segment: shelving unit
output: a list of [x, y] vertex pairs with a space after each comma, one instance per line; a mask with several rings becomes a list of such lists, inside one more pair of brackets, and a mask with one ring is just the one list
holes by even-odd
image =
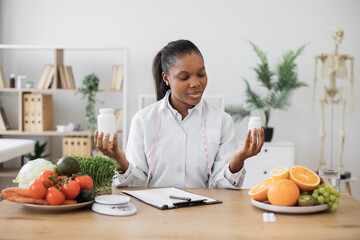
[[[72, 65], [75, 72], [79, 68], [86, 68], [86, 64], [90, 64], [89, 68], [85, 70], [90, 73], [94, 66], [102, 68], [102, 72], [107, 72], [107, 76], [111, 76], [112, 65], [122, 65], [124, 69], [123, 82], [122, 90], [114, 90], [110, 89], [111, 78], [102, 79], [100, 76], [100, 87], [102, 82], [109, 82], [109, 89], [99, 89], [98, 94], [121, 94], [122, 100], [122, 123], [121, 130], [117, 129], [122, 138], [122, 148], [125, 149], [127, 137], [127, 52], [126, 48], [122, 47], [83, 46], [69, 46], [47, 45], [16, 45], [0, 44], [0, 58], [6, 80], [11, 70], [6, 68], [17, 69], [16, 65], [25, 65], [28, 63], [11, 61], [13, 59], [2, 56], [4, 52], [15, 50], [18, 52], [29, 50], [33, 51], [50, 51], [49, 54], [53, 54], [53, 60], [49, 63], [54, 65], [56, 69], [52, 86], [50, 89], [24, 88], [20, 89], [14, 88], [0, 88], [0, 94], [3, 98], [7, 94], [17, 94], [17, 106], [12, 106], [4, 105], [5, 108], [13, 108], [17, 107], [17, 128], [5, 131], [0, 131], [0, 136], [56, 136], [60, 137], [71, 136], [91, 136], [92, 132], [86, 130], [82, 131], [63, 132], [51, 131], [33, 132], [23, 131], [23, 106], [22, 100], [24, 93], [38, 93], [55, 95], [78, 91], [75, 89], [66, 89], [58, 88], [59, 79], [58, 66], [66, 64], [66, 57], [69, 52], [75, 52], [76, 59], [82, 54], [84, 55], [84, 61], [78, 61], [76, 65]], [[100, 56], [100, 53], [115, 54], [110, 59], [117, 59], [114, 62], [105, 66], [104, 61], [101, 57], [94, 59], [89, 59], [85, 53], [94, 52]], [[35, 88], [37, 82], [40, 78], [39, 73], [38, 76], [31, 79], [34, 83]], [[71, 106], [59, 106], [69, 109], [68, 111], [71, 112]], [[44, 62], [40, 64], [42, 67], [50, 62]], [[74, 87], [79, 87], [80, 82], [76, 80], [77, 86]], [[36, 72], [41, 73], [41, 69], [36, 69]], [[32, 62], [28, 61], [29, 65]]]

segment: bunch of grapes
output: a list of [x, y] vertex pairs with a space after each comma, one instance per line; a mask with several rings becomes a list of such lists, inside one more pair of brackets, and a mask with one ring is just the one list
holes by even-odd
[[312, 196], [316, 201], [315, 205], [328, 204], [328, 205], [332, 212], [335, 212], [338, 208], [339, 202], [338, 198], [340, 197], [340, 193], [336, 190], [338, 189], [332, 187], [328, 184], [322, 183], [317, 188], [313, 190], [312, 195]]

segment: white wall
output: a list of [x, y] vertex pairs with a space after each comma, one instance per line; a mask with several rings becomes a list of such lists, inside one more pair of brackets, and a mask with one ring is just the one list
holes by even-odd
[[[335, 25], [344, 28], [345, 34], [343, 42], [339, 49], [340, 53], [347, 53], [355, 56], [355, 84], [356, 104], [354, 113], [350, 116], [348, 104], [346, 111], [345, 130], [346, 134], [344, 156], [345, 168], [351, 171], [354, 176], [360, 177], [360, 145], [358, 139], [360, 132], [360, 99], [359, 92], [360, 34], [358, 24], [360, 20], [360, 1], [352, 0], [343, 1], [337, 0], [300, 1], [274, 0], [239, 1], [225, 0], [212, 1], [204, 0], [160, 1], [138, 0], [117, 1], [113, 0], [94, 1], [82, 0], [75, 1], [35, 0], [31, 1], [3, 0], [1, 4], [0, 42], [10, 44], [64, 44], [115, 45], [126, 46], [129, 50], [128, 93], [129, 121], [137, 109], [137, 98], [139, 93], [154, 93], [151, 75], [151, 64], [155, 53], [169, 41], [183, 38], [192, 40], [200, 49], [204, 55], [209, 79], [207, 94], [224, 94], [226, 104], [242, 103], [244, 96], [244, 84], [241, 78], [245, 77], [254, 83], [254, 74], [251, 68], [258, 62], [246, 40], [251, 40], [267, 51], [271, 64], [286, 50], [295, 49], [305, 43], [309, 43], [304, 53], [297, 61], [300, 80], [308, 83], [309, 87], [298, 90], [293, 97], [293, 106], [287, 111], [275, 111], [270, 120], [270, 125], [276, 128], [273, 141], [291, 141], [295, 143], [296, 164], [307, 166], [317, 170], [319, 155], [318, 135], [320, 123], [319, 103], [313, 112], [311, 108], [312, 88], [314, 69], [314, 55], [333, 51], [334, 44], [329, 32]], [[337, 137], [339, 122], [339, 108], [334, 107], [334, 152], [337, 157]], [[247, 119], [237, 125], [238, 139], [242, 139], [245, 133]], [[328, 134], [326, 144], [326, 156], [329, 163], [330, 149], [329, 137], [331, 132], [328, 119], [327, 124]], [[349, 81], [345, 80], [338, 83], [345, 86], [344, 96], [350, 103]], [[360, 181], [352, 183], [353, 194], [360, 200]], [[323, 95], [322, 85], [328, 84], [328, 80], [320, 80], [317, 89], [317, 99]], [[59, 117], [67, 114], [59, 109]], [[329, 107], [325, 116], [330, 117]]]

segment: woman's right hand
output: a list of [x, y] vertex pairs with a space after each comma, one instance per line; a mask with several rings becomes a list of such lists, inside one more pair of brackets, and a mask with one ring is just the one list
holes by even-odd
[[98, 129], [97, 131], [96, 129], [94, 137], [94, 141], [99, 150], [107, 156], [114, 159], [120, 166], [119, 171], [120, 169], [123, 173], [124, 172], [128, 169], [129, 164], [126, 158], [125, 153], [125, 152], [121, 150], [118, 146], [118, 135], [116, 132], [114, 135], [113, 141], [109, 141], [110, 136], [109, 132], [105, 137], [105, 140], [103, 141], [104, 134], [102, 131], [99, 135]]

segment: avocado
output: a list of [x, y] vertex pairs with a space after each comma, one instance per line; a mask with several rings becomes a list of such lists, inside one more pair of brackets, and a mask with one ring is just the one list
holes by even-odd
[[76, 174], [80, 171], [80, 166], [78, 162], [75, 158], [69, 156], [65, 156], [58, 161], [56, 165], [57, 165], [57, 171], [59, 175], [73, 176], [71, 175]]
[[90, 201], [94, 200], [95, 194], [95, 187], [93, 186], [90, 190], [82, 189], [79, 194], [75, 199], [78, 203]]

